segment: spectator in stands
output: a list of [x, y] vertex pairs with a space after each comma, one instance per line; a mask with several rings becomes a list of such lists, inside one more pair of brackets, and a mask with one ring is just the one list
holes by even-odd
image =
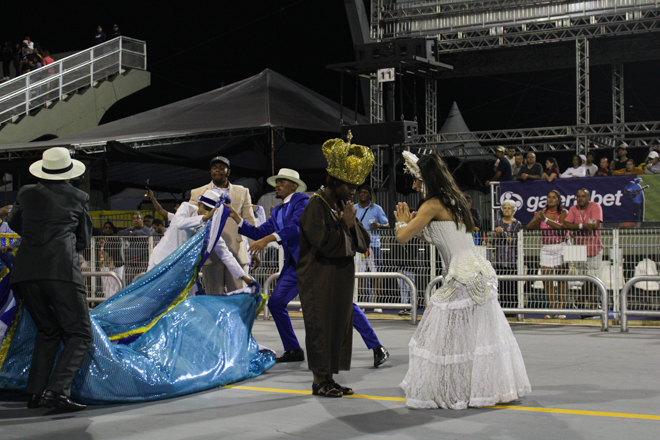
[[550, 183], [555, 179], [559, 177], [561, 173], [560, 172], [557, 161], [554, 157], [547, 158], [545, 163], [546, 167], [544, 172], [541, 177]]
[[[570, 208], [564, 222], [564, 228], [572, 231], [574, 245], [585, 245], [587, 248], [587, 261], [582, 263], [578, 262], [578, 269], [581, 274], [591, 275], [597, 277], [602, 263], [602, 254], [603, 246], [600, 231], [600, 226], [603, 220], [603, 214], [601, 206], [597, 203], [590, 201], [590, 192], [586, 188], [582, 188], [577, 191], [576, 198], [578, 203]], [[582, 297], [580, 302], [584, 308], [596, 308], [595, 287], [593, 283], [585, 282], [582, 287]]]
[[152, 215], [149, 214], [144, 216], [144, 221], [143, 219], [144, 226], [149, 228], [153, 228], [153, 224], [154, 218]]
[[[529, 230], [540, 229], [542, 234], [542, 244], [540, 252], [540, 258], [541, 274], [546, 275], [563, 275], [567, 273], [563, 258], [564, 245], [567, 239], [567, 232], [562, 230], [565, 219], [568, 213], [562, 206], [560, 194], [555, 190], [551, 190], [547, 195], [547, 204], [545, 208], [536, 212], [531, 222], [525, 228]], [[551, 308], [564, 308], [568, 284], [563, 281], [558, 282], [557, 297], [555, 294], [553, 281], [543, 281], [544, 287]], [[553, 317], [560, 319], [565, 319], [566, 315], [560, 314]], [[554, 318], [550, 315], [545, 315], [545, 319]]]
[[[496, 249], [495, 254], [495, 269], [499, 275], [517, 275], [517, 245], [518, 233], [522, 228], [522, 223], [513, 217], [516, 211], [516, 202], [510, 198], [502, 202], [502, 217], [495, 222], [494, 236]], [[517, 295], [516, 282], [512, 281], [499, 281], [499, 299], [501, 307], [517, 307]]]
[[472, 197], [466, 193], [465, 197], [468, 203], [468, 206], [473, 219], [474, 225], [474, 231], [477, 232], [481, 230], [482, 222], [482, 218], [480, 213], [478, 209], [472, 207]]
[[[97, 261], [101, 271], [112, 271], [121, 279], [123, 278], [124, 264], [122, 254], [122, 242], [116, 235], [116, 229], [114, 225], [111, 221], [106, 221], [103, 226], [103, 234], [102, 238], [97, 239], [96, 243], [98, 251]], [[104, 298], [109, 298], [120, 289], [115, 280], [109, 277], [102, 277], [101, 281], [103, 294]]]
[[626, 167], [627, 159], [627, 151], [628, 143], [622, 142], [616, 150], [616, 153], [618, 157], [618, 160], [613, 160], [610, 165], [610, 169], [612, 172], [627, 168]]
[[486, 182], [486, 186], [489, 186], [490, 182], [503, 181], [510, 181], [512, 178], [511, 164], [505, 155], [505, 148], [501, 146], [495, 147], [495, 154], [498, 159], [498, 163], [495, 174], [490, 180]]
[[7, 80], [10, 79], [10, 66], [13, 60], [14, 56], [12, 47], [12, 43], [10, 41], [6, 41], [4, 45], [2, 54], [3, 72], [3, 80]]
[[[389, 224], [388, 219], [381, 206], [375, 203], [375, 195], [372, 188], [368, 184], [364, 184], [357, 188], [357, 196], [358, 202], [357, 206], [356, 217], [369, 233], [370, 237], [370, 243], [369, 248], [366, 253], [359, 255], [357, 271], [360, 272], [379, 272], [382, 266], [381, 247], [381, 239], [378, 229], [389, 229]], [[380, 294], [380, 280], [374, 280], [373, 285], [373, 289], [370, 288], [369, 280], [360, 280], [360, 286], [365, 297], [366, 302], [379, 302]]]
[[33, 53], [34, 51], [34, 44], [30, 39], [29, 37], [25, 37], [25, 38], [23, 41], [24, 46], [28, 47], [29, 53]]
[[586, 169], [582, 166], [582, 162], [580, 156], [574, 155], [572, 159], [572, 166], [568, 168], [565, 172], [561, 174], [561, 178], [571, 178], [586, 177]]
[[18, 43], [17, 43], [14, 48], [13, 53], [13, 62], [15, 70], [15, 76], [17, 77], [22, 74], [21, 73], [21, 68], [20, 63], [22, 56], [22, 46]]
[[584, 165], [586, 172], [586, 176], [589, 177], [593, 177], [597, 175], [598, 171], [598, 166], [594, 163], [595, 157], [593, 153], [588, 153], [586, 157], [586, 162]]
[[103, 32], [102, 27], [98, 25], [96, 34], [94, 38], [94, 45], [97, 45], [105, 42], [107, 38], [105, 32]]
[[649, 153], [645, 173], [648, 174], [660, 174], [660, 165], [659, 160], [660, 162], [659, 155], [657, 151], [652, 151]]
[[44, 56], [42, 60], [42, 63], [44, 66], [47, 65], [54, 63], [54, 60], [50, 55], [49, 51], [45, 50], [47, 51], [44, 51]]
[[[125, 247], [126, 265], [127, 277], [126, 281], [132, 282], [136, 276], [147, 269], [149, 253], [148, 246], [148, 241], [145, 239], [142, 240], [136, 239], [126, 242]], [[132, 217], [133, 226], [119, 231], [117, 235], [125, 237], [146, 237], [154, 235], [153, 229], [144, 225], [144, 220], [142, 214], [136, 210]]]
[[607, 157], [602, 157], [600, 160], [599, 167], [597, 172], [597, 176], [609, 176], [611, 172], [609, 168], [609, 162]]
[[121, 33], [119, 29], [117, 24], [114, 24], [112, 30], [111, 35], [111, 39], [117, 38], [117, 37], [121, 36]]
[[[166, 230], [166, 228], [162, 220], [157, 218], [153, 220], [152, 225], [152, 226], [154, 230], [154, 235], [158, 236], [163, 237]], [[146, 221], [146, 217], [145, 215], [145, 219]]]
[[505, 156], [508, 160], [512, 167], [514, 167], [513, 166], [515, 162], [516, 148], [514, 147], [508, 147], [507, 150], [507, 155]]
[[538, 163], [536, 163], [536, 155], [532, 152], [527, 153], [527, 163], [521, 167], [519, 172], [517, 176], [517, 180], [524, 181], [529, 179], [532, 180], [536, 180], [541, 179], [543, 172], [542, 166]]
[[645, 174], [645, 171], [635, 167], [635, 163], [633, 159], [628, 159], [626, 163], [626, 167], [624, 169], [620, 169], [612, 172], [612, 176], [632, 175]]
[[22, 74], [28, 72], [30, 69], [30, 62], [31, 58], [29, 50], [25, 44], [21, 50], [21, 56], [19, 64], [20, 68], [20, 73]]
[[516, 153], [514, 157], [514, 161], [512, 163], [512, 178], [517, 178], [519, 172], [521, 167], [523, 166], [523, 157], [522, 153]]

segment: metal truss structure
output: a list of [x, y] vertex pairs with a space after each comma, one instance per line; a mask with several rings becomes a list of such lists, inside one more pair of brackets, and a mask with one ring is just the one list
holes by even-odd
[[[640, 146], [660, 145], [660, 121], [617, 124], [598, 124], [521, 129], [490, 131], [477, 131], [466, 133], [453, 133], [421, 134], [417, 142], [401, 145], [406, 149], [424, 149], [435, 152], [444, 156], [455, 156], [493, 154], [487, 147], [495, 147], [500, 145], [516, 147], [522, 151], [538, 151], [577, 150], [577, 139], [583, 138], [596, 148], [615, 148], [622, 138], [632, 147]], [[467, 144], [474, 144], [476, 141], [483, 147], [464, 147], [460, 145], [448, 149], [446, 145]]]
[[[394, 41], [403, 38], [437, 37], [438, 59], [454, 68], [441, 70], [425, 83], [425, 131], [416, 143], [400, 145], [406, 149], [421, 152], [434, 151], [441, 155], [458, 157], [490, 155], [490, 146], [509, 145], [524, 151], [566, 151], [585, 152], [592, 148], [613, 148], [624, 139], [632, 146], [660, 145], [660, 122], [626, 123], [624, 105], [624, 62], [660, 59], [660, 40], [655, 33], [660, 31], [660, 5], [657, 0], [593, 0], [588, 2], [572, 0], [462, 0], [372, 0], [370, 32], [372, 41]], [[437, 85], [433, 84], [439, 79], [565, 68], [576, 69], [576, 125], [572, 126], [437, 134]], [[596, 64], [610, 64], [612, 69], [612, 124], [590, 125], [590, 101], [589, 68]], [[372, 92], [372, 109], [382, 108], [382, 96]], [[461, 143], [483, 146], [464, 147]]]

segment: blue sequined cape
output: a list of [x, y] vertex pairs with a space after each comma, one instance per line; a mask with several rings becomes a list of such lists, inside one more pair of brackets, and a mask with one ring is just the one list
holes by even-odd
[[[198, 267], [207, 256], [226, 220], [226, 212], [214, 215], [215, 231], [209, 226], [199, 232], [157, 266], [90, 312], [93, 332], [93, 343], [72, 385], [72, 399], [84, 403], [99, 404], [117, 402], [136, 402], [169, 398], [226, 385], [257, 376], [275, 365], [274, 352], [261, 350], [251, 334], [256, 312], [263, 299], [258, 283], [225, 296], [188, 296], [200, 292], [201, 288], [197, 279]], [[37, 329], [29, 314], [19, 301], [11, 316], [5, 316], [8, 325], [0, 336], [0, 389], [23, 389], [26, 384]], [[4, 295], [0, 291], [0, 298], [12, 298], [11, 293]], [[0, 283], [0, 288], [8, 289], [7, 283]], [[12, 264], [7, 258], [0, 265]]]

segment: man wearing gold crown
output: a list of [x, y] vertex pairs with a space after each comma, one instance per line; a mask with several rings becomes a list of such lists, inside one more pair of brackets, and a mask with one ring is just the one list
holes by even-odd
[[308, 358], [308, 367], [314, 374], [313, 394], [328, 397], [340, 397], [353, 394], [352, 388], [342, 386], [333, 380], [333, 374], [350, 369], [352, 346], [353, 308], [352, 301], [355, 271], [354, 258], [356, 252], [366, 253], [370, 242], [369, 233], [356, 219], [355, 207], [351, 201], [358, 185], [362, 184], [373, 166], [374, 156], [368, 147], [357, 145], [350, 145], [350, 133], [348, 143], [338, 139], [327, 140], [323, 145], [323, 152], [328, 162], [326, 185], [311, 197], [300, 219], [300, 249], [297, 269], [298, 285], [304, 317]]

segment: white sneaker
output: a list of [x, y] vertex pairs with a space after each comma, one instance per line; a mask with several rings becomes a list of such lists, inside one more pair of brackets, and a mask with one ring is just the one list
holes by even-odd
[[382, 308], [375, 308], [374, 311], [374, 313], [383, 313], [383, 312]]

